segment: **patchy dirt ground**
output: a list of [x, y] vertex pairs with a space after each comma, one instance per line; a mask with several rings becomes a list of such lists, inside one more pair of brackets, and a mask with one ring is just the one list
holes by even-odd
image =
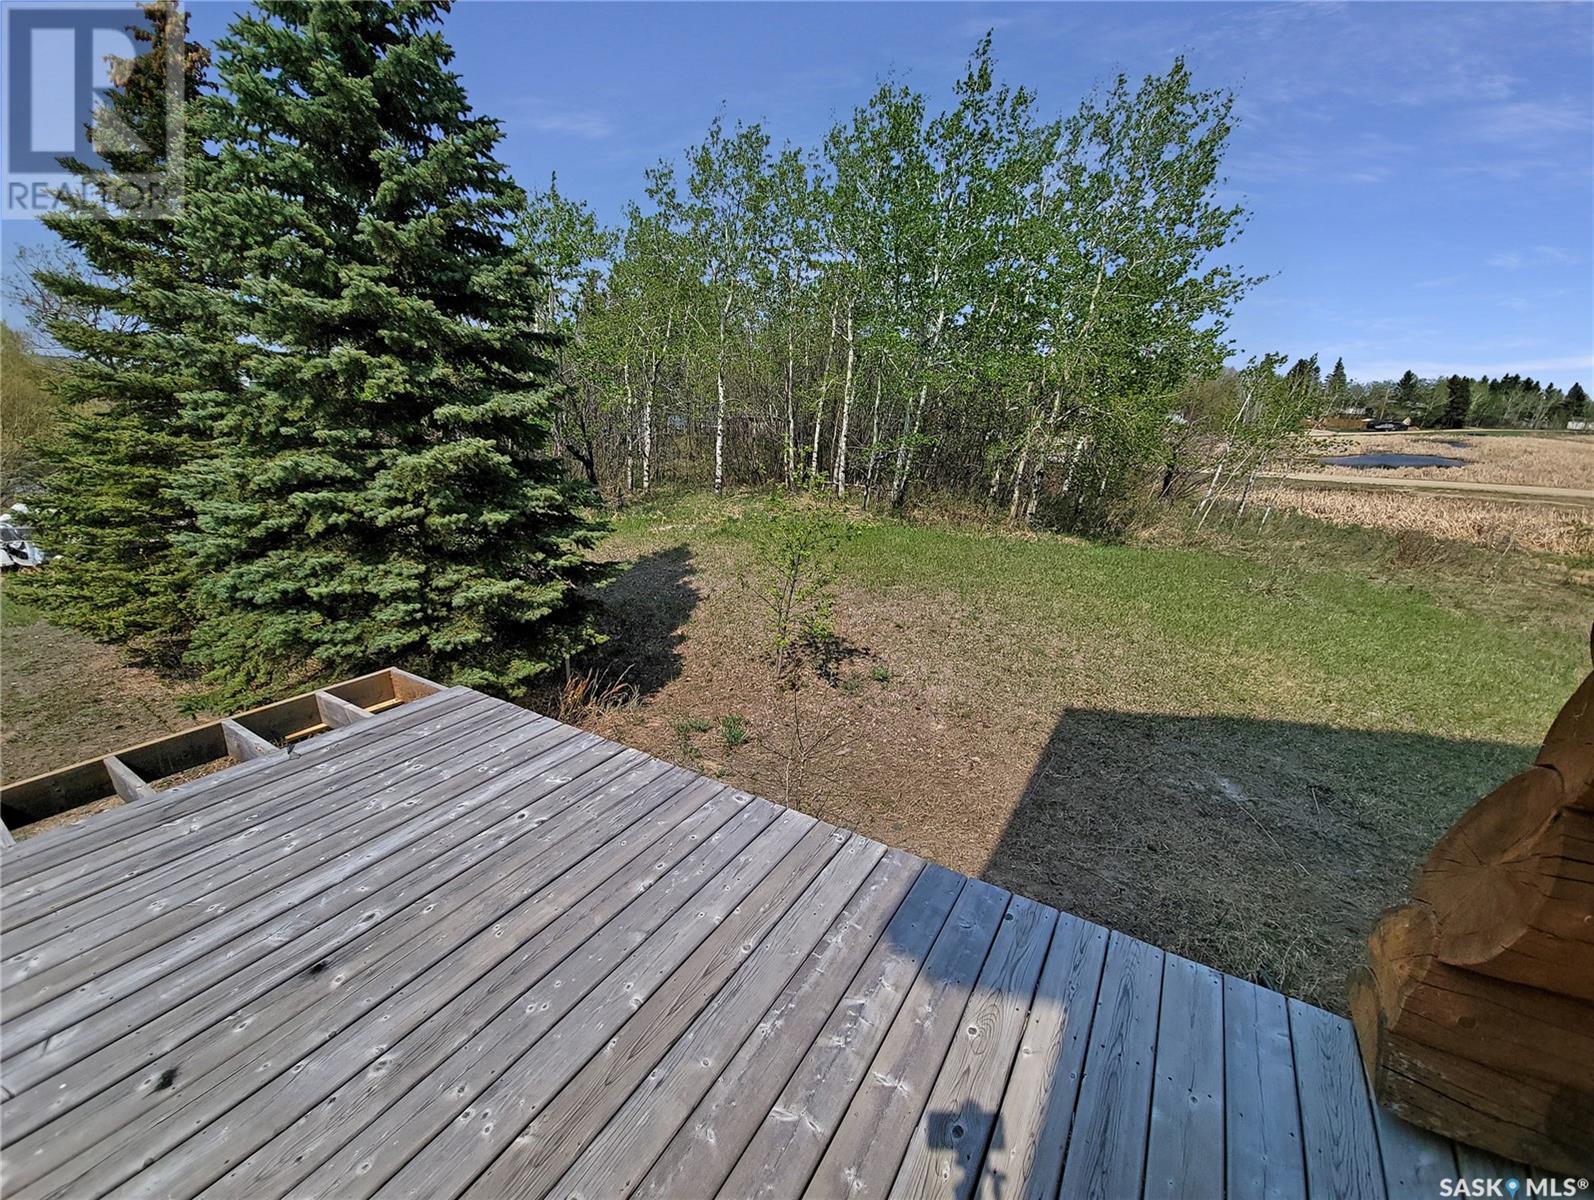
[[[121, 651], [59, 628], [6, 602], [0, 609], [0, 777], [8, 782], [55, 769], [193, 725], [202, 718], [183, 711], [184, 690], [152, 672], [130, 665]], [[110, 796], [103, 801], [20, 829], [18, 837], [33, 836], [120, 803]]]
[[121, 652], [41, 621], [0, 628], [0, 724], [0, 767], [6, 780], [23, 778], [194, 725], [201, 718], [181, 711], [182, 693], [150, 671], [130, 666]]
[[[1379, 910], [1401, 899], [1411, 870], [1459, 812], [1528, 760], [1529, 742], [1465, 733], [1437, 696], [1428, 730], [1376, 710], [1351, 719], [1344, 708], [1366, 700], [1326, 695], [1325, 681], [1238, 641], [1183, 660], [1151, 629], [1121, 622], [1117, 638], [1071, 624], [1059, 609], [1010, 604], [989, 593], [844, 583], [836, 610], [845, 649], [830, 681], [814, 678], [793, 695], [768, 670], [758, 610], [738, 578], [746, 561], [739, 545], [686, 523], [666, 523], [640, 537], [619, 537], [610, 550], [629, 565], [608, 594], [615, 637], [587, 692], [610, 690], [610, 704], [574, 704], [562, 715], [614, 738], [1195, 958], [1343, 1011], [1343, 980]], [[1209, 669], [1232, 674], [1235, 693], [1202, 695]], [[1318, 596], [1301, 596], [1299, 620], [1310, 623]], [[618, 704], [617, 680], [637, 689]]]

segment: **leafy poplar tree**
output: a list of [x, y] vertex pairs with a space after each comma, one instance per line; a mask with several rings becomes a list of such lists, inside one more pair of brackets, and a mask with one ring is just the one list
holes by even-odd
[[182, 226], [185, 248], [216, 282], [175, 298], [192, 319], [212, 319], [228, 332], [214, 378], [241, 381], [240, 395], [209, 386], [184, 397], [192, 418], [214, 438], [219, 453], [187, 475], [184, 489], [199, 515], [199, 533], [187, 542], [203, 572], [203, 609], [191, 656], [230, 699], [282, 690], [312, 675], [342, 675], [392, 662], [459, 684], [518, 694], [540, 674], [596, 637], [580, 593], [599, 526], [547, 450], [557, 390], [550, 372], [558, 338], [538, 319], [546, 282], [514, 232], [527, 201], [493, 154], [502, 134], [497, 121], [472, 113], [437, 24], [443, 5], [416, 0], [353, 4], [266, 0], [217, 45], [222, 92], [201, 102], [194, 122], [218, 152], [193, 181]]
[[[143, 50], [118, 66], [117, 83], [96, 119], [92, 140], [106, 167], [64, 161], [80, 187], [62, 194], [62, 207], [42, 219], [71, 252], [50, 258], [35, 274], [37, 310], [45, 330], [70, 356], [51, 382], [65, 408], [61, 426], [40, 448], [42, 493], [31, 498], [44, 546], [61, 557], [18, 581], [54, 621], [105, 640], [126, 642], [144, 656], [166, 666], [179, 662], [192, 620], [190, 598], [193, 576], [189, 559], [171, 540], [192, 525], [192, 511], [168, 486], [179, 465], [193, 461], [200, 449], [178, 424], [177, 391], [186, 386], [184, 366], [170, 344], [168, 318], [158, 298], [184, 274], [172, 220], [114, 210], [107, 198], [122, 195], [125, 181], [159, 175], [168, 168], [168, 55], [179, 55], [184, 107], [198, 95], [208, 57], [203, 47], [181, 40], [187, 23], [166, 0], [144, 6], [144, 23], [129, 28]], [[184, 154], [191, 159], [201, 151], [190, 137]]]

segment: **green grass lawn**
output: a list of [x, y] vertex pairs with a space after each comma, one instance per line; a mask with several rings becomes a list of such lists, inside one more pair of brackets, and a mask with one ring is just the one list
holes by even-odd
[[[1418, 559], [1397, 539], [1295, 519], [1239, 536], [1168, 534], [1118, 545], [860, 518], [839, 556], [837, 631], [856, 652], [830, 687], [809, 688], [815, 723], [829, 714], [844, 732], [820, 750], [812, 794], [782, 795], [781, 700], [745, 666], [762, 653], [758, 613], [742, 585], [756, 498], [666, 497], [622, 514], [603, 553], [621, 564], [675, 557], [690, 595], [674, 617], [630, 630], [625, 623], [661, 588], [654, 576], [620, 577], [610, 600], [621, 629], [606, 655], [615, 675], [665, 636], [674, 662], [631, 712], [610, 715], [605, 730], [666, 757], [700, 759], [747, 787], [1201, 959], [1341, 1008], [1341, 983], [1379, 909], [1400, 899], [1410, 870], [1461, 811], [1528, 761], [1554, 714], [1589, 667], [1587, 584], [1557, 565], [1438, 546]], [[717, 724], [726, 712], [747, 721], [749, 742], [736, 750], [679, 733], [685, 721]]]

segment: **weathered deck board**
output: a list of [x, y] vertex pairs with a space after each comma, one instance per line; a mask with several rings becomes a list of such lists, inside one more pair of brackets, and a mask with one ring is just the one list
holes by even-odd
[[722, 1064], [711, 1047], [734, 1043], [747, 1033], [753, 1022], [871, 875], [886, 848], [856, 834], [848, 840], [789, 908], [774, 906], [742, 935], [740, 947], [705, 967], [703, 974], [652, 997], [616, 1040], [605, 1047], [535, 1120], [509, 1153], [500, 1156], [479, 1182], [487, 1192], [509, 1196], [542, 1195], [557, 1185], [562, 1194], [573, 1194], [561, 1179], [589, 1146], [597, 1149], [587, 1184], [578, 1173], [571, 1184], [592, 1189], [581, 1193], [600, 1198], [635, 1185], [624, 1170], [646, 1137], [653, 1136], [651, 1092], [663, 1081], [690, 1088], [694, 1071], [706, 1074]]
[[864, 1078], [876, 1052], [896, 1018], [925, 959], [942, 934], [969, 882], [940, 867], [928, 866], [898, 918], [894, 920], [774, 1103], [717, 1195], [724, 1197], [768, 1197], [794, 1195], [806, 1186]]
[[931, 1196], [965, 1198], [971, 1195], [994, 1130], [998, 1141], [1005, 1142], [1005, 1130], [997, 1129], [998, 1108], [1005, 1091], [1056, 919], [1055, 911], [1017, 896], [1010, 903], [929, 1096], [924, 1116], [917, 1124], [890, 1194], [899, 1197]]
[[[355, 844], [339, 843], [316, 850], [311, 868], [271, 885], [271, 878], [250, 879], [218, 892], [214, 904], [195, 903], [95, 948], [94, 954], [61, 960], [11, 992], [30, 996], [8, 1019], [8, 1051], [30, 1046], [47, 1031], [102, 1008], [107, 998], [103, 989], [79, 986], [107, 977], [128, 991], [148, 984], [277, 917], [287, 916], [336, 885], [354, 877], [492, 798], [493, 787], [458, 790], [452, 787], [436, 787], [437, 804], [431, 808], [419, 804], [426, 792], [411, 794], [400, 789], [386, 815], [375, 838]], [[541, 772], [545, 781], [564, 782], [557, 762]]]
[[[147, 892], [160, 892], [176, 882], [205, 872], [221, 858], [260, 844], [277, 835], [298, 831], [308, 821], [330, 810], [341, 811], [350, 799], [367, 796], [380, 784], [381, 773], [413, 756], [412, 726], [392, 732], [368, 748], [348, 745], [336, 759], [324, 761], [313, 788], [305, 789], [303, 780], [292, 775], [278, 783], [268, 780], [228, 803], [211, 805], [203, 812], [166, 822], [154, 831], [159, 843], [126, 854], [120, 846], [105, 847], [87, 858], [52, 868], [42, 877], [35, 877], [15, 901], [7, 901], [8, 916], [22, 933], [45, 917], [62, 917], [77, 909], [86, 914], [103, 913], [107, 905], [124, 903]], [[440, 715], [425, 736], [438, 752], [482, 731], [468, 711]], [[493, 718], [501, 723], [514, 719], [504, 713]], [[404, 713], [411, 721], [422, 714]]]
[[350, 1079], [231, 1170], [219, 1185], [221, 1190], [252, 1194], [298, 1183], [351, 1136], [378, 1118], [388, 1100], [425, 1080], [431, 1071], [487, 1023], [510, 1006], [523, 988], [536, 983], [613, 920], [632, 909], [661, 923], [681, 901], [678, 882], [691, 874], [674, 869], [693, 857], [705, 863], [717, 846], [729, 858], [744, 842], [727, 839], [727, 831], [744, 827], [748, 839], [765, 821], [747, 821], [747, 797], [703, 781], [682, 793], [699, 807], [671, 827], [675, 815], [661, 809], [622, 836], [612, 851], [585, 861], [580, 869], [599, 877], [617, 862], [620, 867], [540, 933], [463, 990], [451, 1004], [439, 1006], [418, 1028], [383, 1052], [380, 1069]]
[[1300, 1110], [1286, 997], [1234, 977], [1224, 977], [1224, 1040], [1227, 1191], [1232, 1200], [1290, 1200], [1306, 1193], [1305, 1164], [1300, 1134]]
[[[261, 929], [247, 931], [213, 953], [169, 973], [147, 986], [125, 987], [115, 973], [95, 982], [103, 1006], [87, 1015], [58, 1015], [64, 1003], [51, 1010], [59, 1029], [47, 1040], [4, 1060], [6, 1086], [17, 1092], [53, 1076], [52, 1094], [61, 1098], [83, 1083], [98, 1087], [119, 1068], [132, 1070], [185, 1041], [208, 1011], [233, 1012], [398, 916], [415, 903], [423, 907], [446, 899], [454, 881], [479, 861], [492, 860], [518, 840], [539, 830], [542, 823], [531, 806], [542, 802], [538, 792], [513, 787], [472, 816], [437, 831], [353, 879], [343, 881]], [[550, 790], [575, 796], [625, 785], [627, 757], [600, 745], [562, 762], [572, 782]]]
[[[710, 1196], [724, 1183], [816, 1037], [853, 979], [877, 979], [884, 975], [883, 959], [901, 945], [905, 959], [927, 947], [951, 906], [951, 875], [894, 850], [882, 868], [883, 887], [864, 891], [813, 952], [655, 1160], [636, 1193], [669, 1198], [693, 1191]], [[899, 860], [909, 865], [904, 881], [912, 887], [899, 901], [898, 875], [885, 873]]]
[[1353, 1032], [1348, 1024], [1320, 1010], [1291, 999], [1288, 1006], [1295, 1057], [1309, 1197], [1342, 1200], [1381, 1200], [1386, 1195], [1371, 1105]]
[[[426, 985], [448, 992], [504, 956], [568, 907], [586, 869], [599, 862], [606, 842], [661, 798], [648, 786], [603, 814], [583, 803], [560, 815], [564, 825], [523, 846], [519, 868], [492, 886], [455, 893], [465, 901], [444, 920], [434, 911], [374, 939], [353, 955], [328, 960], [264, 1002], [244, 1009], [233, 1021], [190, 1040], [143, 1072], [75, 1109], [67, 1131], [46, 1130], [30, 1167], [65, 1166], [80, 1172], [96, 1158], [116, 1157], [118, 1149], [106, 1125], [121, 1106], [150, 1094], [167, 1071], [172, 1079], [145, 1120], [121, 1126], [116, 1136], [147, 1154], [179, 1135], [212, 1138], [211, 1122], [223, 1112], [250, 1137], [257, 1127], [244, 1119], [257, 1108], [280, 1104], [278, 1083], [302, 1095], [338, 1069], [341, 1059], [323, 1044], [367, 1012], [377, 1041], [401, 1036], [407, 1020], [417, 1022], [438, 1005]], [[317, 1053], [313, 1066], [274, 1081], [272, 1075], [295, 1064], [273, 1059], [272, 1049], [284, 1043]], [[664, 786], [680, 791], [691, 779], [679, 771]], [[269, 1083], [262, 1101], [253, 1091]], [[241, 1112], [234, 1109], [246, 1096], [249, 1102]]]
[[[600, 1198], [633, 1191], [675, 1134], [674, 1120], [700, 1101], [717, 1078], [724, 1078], [726, 1058], [739, 1036], [753, 1037], [760, 1031], [776, 1046], [787, 1014], [798, 1020], [816, 988], [823, 988], [830, 975], [842, 986], [882, 931], [923, 866], [922, 861], [896, 850], [885, 855], [805, 955], [801, 950], [832, 911], [839, 888], [814, 896], [806, 909], [794, 908], [796, 927], [784, 930], [784, 942], [773, 934], [635, 1090], [553, 1188], [558, 1195]], [[701, 1128], [710, 1131], [715, 1141], [735, 1138], [727, 1120], [736, 1110], [735, 1104], [705, 1116]], [[765, 1011], [772, 978], [787, 977], [775, 1010]]]
[[210, 810], [229, 801], [248, 800], [263, 787], [279, 788], [308, 804], [325, 795], [319, 785], [348, 758], [365, 758], [390, 739], [401, 738], [414, 750], [425, 745], [433, 733], [453, 723], [467, 709], [491, 711], [492, 701], [463, 689], [449, 689], [402, 707], [368, 729], [351, 728], [319, 738], [284, 761], [263, 759], [162, 792], [158, 806], [132, 805], [96, 815], [93, 819], [47, 837], [19, 844], [14, 855], [8, 854], [0, 899], [5, 905], [39, 890], [65, 886], [78, 877], [74, 872], [100, 868], [107, 859], [136, 860], [147, 851], [159, 850], [175, 832], [192, 833], [210, 822]]
[[1064, 1200], [1080, 1197], [1117, 1197], [1140, 1191], [1152, 1097], [1158, 1013], [1163, 971], [1163, 952], [1145, 943], [1115, 932], [1109, 939], [1105, 965], [1059, 1195]]
[[1443, 1179], [1522, 1170], [1413, 1129], [1372, 1105], [1348, 1024], [1335, 1016], [508, 705], [452, 688], [376, 715], [327, 706], [348, 724], [290, 753], [273, 753], [0, 852], [3, 1008], [0, 1030], [0, 1183], [9, 1197], [439, 1197], [971, 1197], [1005, 1200], [1230, 1196], [1274, 1200], [1438, 1194]]
[[[23, 915], [14, 934], [8, 931], [5, 966], [20, 961], [31, 974], [52, 960], [48, 954], [23, 956], [19, 953], [49, 943], [70, 955], [103, 943], [194, 900], [204, 900], [208, 909], [227, 884], [244, 879], [258, 879], [268, 885], [291, 874], [307, 849], [352, 844], [383, 827], [371, 814], [374, 808], [393, 808], [394, 802], [435, 788], [449, 777], [441, 772], [414, 772], [404, 779], [404, 790], [396, 795], [391, 782], [339, 787], [336, 803], [305, 814], [297, 810], [281, 811], [213, 844], [192, 848], [179, 839], [169, 847], [182, 857], [161, 856], [165, 864], [153, 867], [45, 911]], [[558, 725], [528, 726], [506, 719], [479, 732], [468, 732], [446, 742], [453, 770], [506, 753], [523, 757], [570, 740]], [[399, 746], [387, 763], [377, 762], [367, 780], [380, 780], [383, 767], [397, 765], [408, 751]], [[18, 981], [8, 974], [5, 985]]]
[[[383, 1074], [394, 1063], [387, 1051], [517, 950], [539, 938], [560, 916], [629, 857], [630, 847], [613, 824], [596, 823], [587, 842], [530, 864], [526, 875], [499, 893], [487, 892], [474, 897], [466, 925], [476, 933], [451, 953], [427, 947], [421, 962], [404, 950], [387, 959], [387, 979], [373, 978], [362, 985], [361, 1003], [338, 1010], [336, 995], [321, 996], [264, 1046], [251, 1063], [214, 1081], [211, 1089], [189, 1100], [189, 1123], [198, 1127], [182, 1161], [168, 1157], [142, 1173], [125, 1194], [161, 1196], [193, 1196], [268, 1141], [276, 1114], [300, 1115], [321, 1104], [375, 1063]], [[697, 803], [697, 796], [680, 797], [685, 781], [677, 777], [668, 798], [648, 797], [669, 826], [681, 820]], [[271, 1060], [272, 1043], [281, 1038], [316, 1049], [315, 1058], [294, 1063]], [[620, 832], [630, 830], [636, 811], [619, 813]], [[138, 1131], [138, 1144], [146, 1145], [160, 1133], [154, 1129]], [[218, 1124], [223, 1111], [232, 1130]], [[271, 1079], [260, 1064], [277, 1072]]]
[[1144, 1190], [1145, 1200], [1206, 1200], [1224, 1195], [1224, 1129], [1223, 976], [1214, 970], [1170, 953], [1165, 958]]
[[1056, 1194], [1074, 1114], [1093, 1015], [1095, 1011], [1109, 934], [1106, 928], [1060, 913], [998, 1120], [1004, 1135], [992, 1145], [983, 1165], [979, 1193], [983, 1200], [1048, 1200]]
[[927, 1103], [929, 1090], [955, 1036], [962, 1011], [985, 960], [1009, 900], [1009, 894], [976, 880], [969, 882], [922, 967], [808, 1187], [808, 1197], [827, 1197], [859, 1192], [875, 1196], [884, 1194], [892, 1183]]

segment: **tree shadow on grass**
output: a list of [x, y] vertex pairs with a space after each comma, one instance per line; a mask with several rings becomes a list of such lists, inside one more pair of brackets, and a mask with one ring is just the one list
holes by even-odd
[[608, 683], [623, 681], [636, 689], [638, 700], [650, 697], [680, 675], [683, 664], [680, 648], [685, 638], [684, 630], [701, 596], [692, 581], [696, 574], [690, 550], [683, 544], [643, 555], [628, 565], [621, 565], [601, 593], [602, 627], [609, 640], [594, 653], [590, 666], [606, 675]]
[[1291, 722], [1069, 709], [1060, 717], [982, 874], [990, 881], [1216, 967], [1344, 1012], [1344, 980], [1380, 910], [1403, 898], [1411, 873], [1461, 812], [1532, 759], [1531, 747], [1389, 732], [1364, 732]]

